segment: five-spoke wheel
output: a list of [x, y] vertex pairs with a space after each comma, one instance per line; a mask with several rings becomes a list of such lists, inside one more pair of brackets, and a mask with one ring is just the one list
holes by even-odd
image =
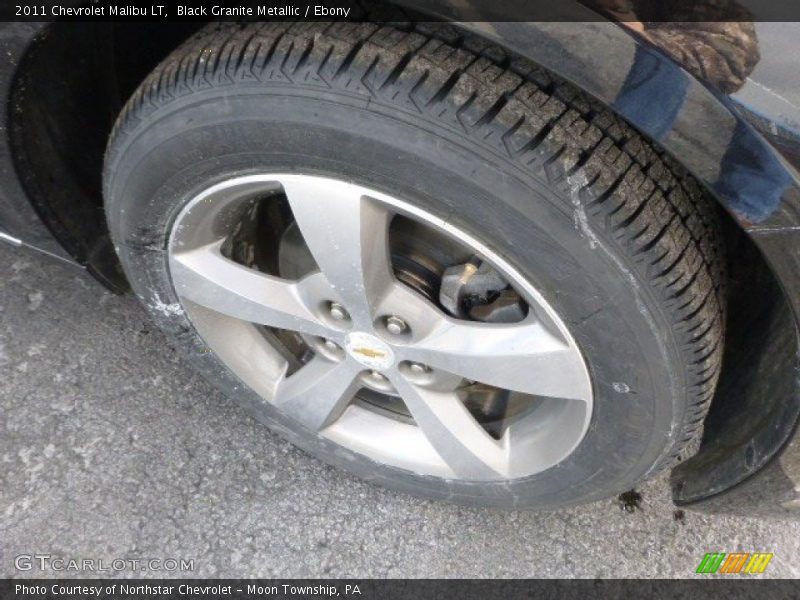
[[[380, 192], [335, 179], [293, 174], [267, 174], [230, 179], [205, 191], [187, 205], [176, 220], [170, 242], [170, 266], [174, 288], [212, 350], [220, 354], [234, 372], [261, 391], [265, 400], [303, 426], [381, 461], [421, 472], [471, 480], [488, 480], [521, 477], [552, 466], [576, 448], [588, 425], [593, 394], [585, 364], [575, 343], [555, 313], [522, 276], [479, 241], [430, 214]], [[458, 318], [396, 278], [390, 241], [390, 222], [400, 214], [452, 238], [491, 265], [525, 301], [528, 313], [517, 323], [492, 323]], [[283, 197], [317, 268], [296, 281], [240, 264], [225, 252], [239, 222], [257, 202], [274, 202]], [[479, 384], [523, 397], [528, 404], [505, 421], [501, 431], [490, 432], [466, 407], [464, 389]], [[225, 335], [231, 319], [251, 325], [298, 333], [309, 349], [299, 364], [284, 358], [274, 336], [247, 336], [248, 343], [260, 346], [246, 355], [236, 352], [238, 328]], [[400, 397], [412, 419], [400, 420], [353, 399], [364, 389]], [[265, 365], [253, 364], [257, 356]]]

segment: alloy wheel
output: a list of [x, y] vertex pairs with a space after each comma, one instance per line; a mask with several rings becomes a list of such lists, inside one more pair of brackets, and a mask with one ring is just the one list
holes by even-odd
[[[560, 463], [576, 449], [587, 430], [592, 412], [592, 384], [579, 348], [564, 323], [528, 279], [481, 241], [445, 220], [391, 195], [341, 180], [302, 174], [260, 174], [232, 178], [210, 187], [188, 202], [174, 221], [169, 242], [169, 266], [174, 287], [187, 314], [206, 343], [243, 382], [294, 423], [378, 462], [422, 474], [471, 481], [501, 480], [529, 476]], [[440, 300], [442, 268], [430, 267], [439, 277], [427, 286], [440, 294], [425, 293], [398, 275], [397, 258], [392, 252], [392, 224], [397, 218], [414, 222], [417, 231], [430, 230], [476, 258], [457, 273], [464, 280], [485, 264], [521, 313], [509, 322], [486, 322], [470, 314]], [[314, 264], [297, 276], [237, 258], [236, 244], [248, 214], [280, 202]], [[492, 428], [472, 407], [476, 395], [490, 393], [503, 412]], [[278, 233], [260, 230], [245, 245], [244, 254], [258, 255]], [[399, 412], [382, 409], [381, 397], [403, 407]], [[491, 297], [498, 307], [498, 292]]]

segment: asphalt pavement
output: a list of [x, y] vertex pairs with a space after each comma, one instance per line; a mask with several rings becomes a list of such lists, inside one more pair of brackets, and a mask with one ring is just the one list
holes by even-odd
[[[560, 512], [538, 513], [471, 509], [418, 499], [367, 484], [311, 458], [260, 425], [196, 374], [149, 321], [133, 296], [113, 296], [82, 271], [20, 248], [0, 246], [0, 576], [61, 576], [342, 577], [690, 577], [706, 552], [758, 551], [775, 553], [765, 576], [797, 578], [800, 574], [800, 522], [712, 516], [678, 511], [671, 503], [665, 475], [638, 488], [639, 504], [612, 499]], [[74, 571], [68, 560], [100, 560], [107, 569], [120, 559], [191, 561], [192, 571]], [[51, 556], [43, 560], [23, 558], [37, 554]]]

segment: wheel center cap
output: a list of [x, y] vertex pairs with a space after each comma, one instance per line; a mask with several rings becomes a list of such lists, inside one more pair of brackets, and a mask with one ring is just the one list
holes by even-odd
[[352, 332], [345, 337], [345, 348], [349, 355], [362, 364], [372, 369], [386, 369], [392, 366], [395, 361], [395, 356], [391, 348], [384, 342], [375, 336], [364, 332]]

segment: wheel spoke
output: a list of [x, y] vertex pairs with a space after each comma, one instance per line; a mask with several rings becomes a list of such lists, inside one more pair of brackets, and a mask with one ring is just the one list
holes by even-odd
[[273, 403], [282, 411], [312, 430], [319, 431], [332, 423], [341, 415], [360, 387], [356, 378], [360, 368], [351, 361], [333, 362], [321, 356], [317, 356], [291, 376], [282, 380], [277, 387]]
[[392, 375], [390, 379], [411, 413], [417, 425], [437, 452], [458, 477], [474, 480], [496, 479], [506, 477], [508, 468], [508, 455], [506, 446], [489, 435], [472, 416], [454, 392], [438, 392], [412, 384], [402, 376]]
[[306, 242], [319, 267], [343, 301], [357, 328], [370, 328], [375, 316], [374, 310], [393, 281], [388, 242], [389, 213], [379, 203], [363, 195], [363, 191], [356, 186], [340, 182], [325, 184], [326, 180], [303, 178], [287, 178], [281, 181], [294, 216]]
[[588, 401], [592, 398], [588, 377], [577, 376], [584, 370], [583, 362], [578, 350], [550, 332], [531, 316], [518, 324], [492, 324], [457, 320], [441, 315], [439, 324], [417, 343], [402, 350], [402, 357], [453, 373], [471, 380], [519, 392], [541, 396]]
[[304, 300], [307, 293], [313, 289], [325, 284], [319, 274], [311, 275], [296, 283], [262, 273], [238, 264], [222, 255], [219, 241], [202, 247], [172, 255], [171, 272], [176, 291], [183, 298], [223, 314], [254, 323], [325, 337], [330, 334], [330, 329], [317, 319]]

